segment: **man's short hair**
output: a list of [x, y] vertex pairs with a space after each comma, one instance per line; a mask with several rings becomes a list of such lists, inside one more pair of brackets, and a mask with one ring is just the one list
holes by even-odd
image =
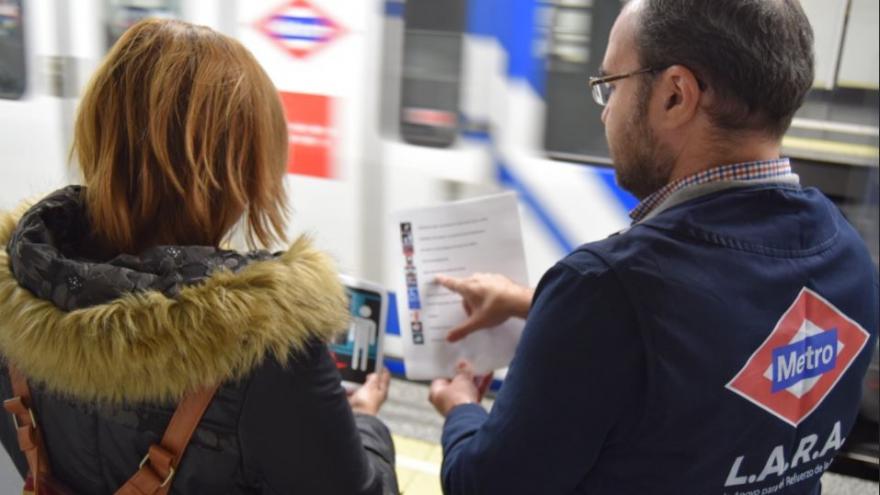
[[714, 123], [719, 129], [735, 131], [744, 130], [764, 132], [774, 137], [781, 137], [788, 128], [795, 112], [800, 107], [814, 80], [813, 31], [805, 14], [797, 0], [645, 0], [640, 9], [636, 39], [637, 49], [643, 67], [662, 69], [675, 64], [684, 65], [694, 72], [699, 79], [718, 95], [718, 103], [709, 110]]

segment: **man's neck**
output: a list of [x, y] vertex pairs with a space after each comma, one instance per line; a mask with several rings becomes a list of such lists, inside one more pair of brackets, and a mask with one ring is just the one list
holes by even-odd
[[715, 167], [728, 164], [772, 160], [780, 158], [780, 152], [781, 144], [779, 140], [770, 140], [762, 138], [754, 138], [719, 146], [718, 145], [708, 146], [701, 149], [697, 147], [683, 150], [676, 161], [670, 181], [672, 182]]

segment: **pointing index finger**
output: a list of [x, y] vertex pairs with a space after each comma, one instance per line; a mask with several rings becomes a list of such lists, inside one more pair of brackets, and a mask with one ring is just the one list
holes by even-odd
[[445, 275], [435, 275], [435, 281], [444, 287], [454, 292], [459, 292], [460, 280], [454, 277], [450, 277]]

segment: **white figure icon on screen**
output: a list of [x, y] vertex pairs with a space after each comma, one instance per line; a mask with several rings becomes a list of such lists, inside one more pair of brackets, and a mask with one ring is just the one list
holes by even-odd
[[371, 319], [372, 311], [368, 305], [364, 304], [358, 310], [358, 316], [353, 317], [349, 329], [349, 340], [353, 342], [352, 359], [351, 369], [367, 371], [368, 369], [369, 352], [370, 346], [376, 344], [376, 323]]

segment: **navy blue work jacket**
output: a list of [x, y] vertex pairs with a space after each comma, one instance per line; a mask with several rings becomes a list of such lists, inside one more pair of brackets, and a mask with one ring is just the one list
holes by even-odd
[[680, 203], [612, 237], [579, 247], [545, 274], [537, 289], [524, 333], [504, 384], [489, 415], [477, 404], [453, 408], [444, 425], [442, 481], [446, 495], [540, 494], [705, 495], [819, 494], [821, 477], [853, 425], [861, 395], [861, 385], [878, 330], [878, 276], [862, 241], [837, 208], [818, 191], [793, 185], [771, 184], [726, 190]]

